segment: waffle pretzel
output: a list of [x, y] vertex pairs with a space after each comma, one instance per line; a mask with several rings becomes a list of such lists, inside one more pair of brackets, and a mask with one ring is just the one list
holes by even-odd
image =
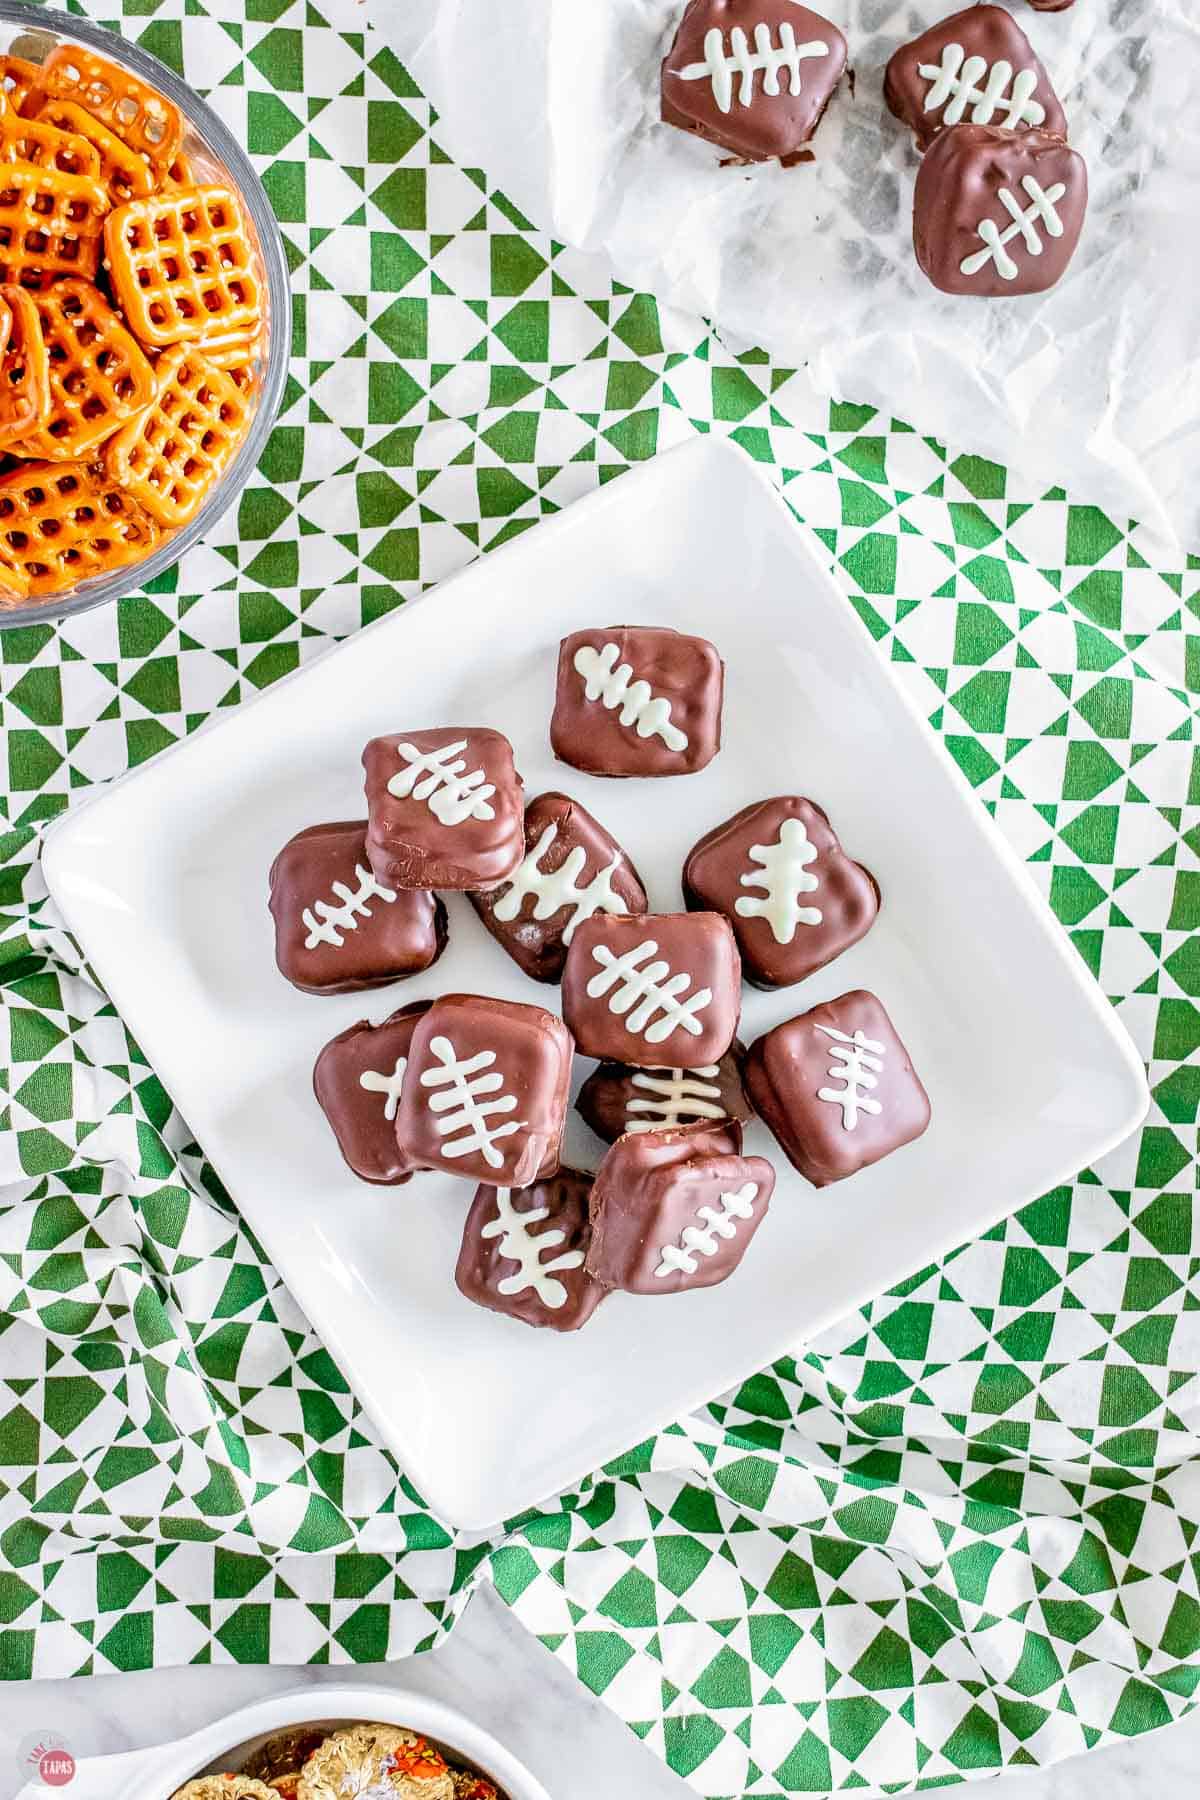
[[57, 594], [85, 580], [146, 558], [161, 540], [161, 528], [145, 509], [111, 480], [102, 464], [79, 461], [67, 463], [34, 462], [0, 479], [0, 566], [15, 567], [31, 595]]
[[41, 71], [39, 66], [21, 57], [6, 54], [0, 56], [0, 88], [15, 112], [19, 111], [33, 93], [40, 91]]
[[119, 206], [132, 199], [146, 196], [154, 190], [154, 177], [149, 165], [139, 153], [126, 144], [100, 120], [87, 112], [74, 101], [54, 99], [44, 95], [38, 95], [36, 118], [88, 142], [97, 152], [97, 177], [106, 190], [112, 206]]
[[88, 141], [58, 128], [49, 121], [21, 116], [9, 101], [5, 100], [0, 111], [0, 160], [7, 162], [25, 162], [40, 168], [53, 169], [67, 175], [99, 177], [101, 162], [98, 150]]
[[108, 196], [99, 182], [92, 177], [68, 174], [22, 161], [0, 162], [0, 280], [40, 290], [62, 275], [94, 276], [98, 267], [100, 235], [109, 206]]
[[59, 44], [49, 52], [41, 68], [41, 84], [50, 99], [73, 101], [106, 126], [148, 162], [157, 182], [161, 183], [183, 140], [183, 119], [177, 108], [136, 76], [91, 51], [75, 45]]
[[106, 446], [105, 459], [110, 478], [143, 505], [162, 524], [175, 527], [190, 521], [241, 445], [249, 419], [245, 399], [231, 378], [187, 344], [163, 353], [157, 367], [158, 391], [153, 403], [141, 415], [115, 433]]
[[0, 450], [6, 450], [46, 419], [50, 404], [48, 357], [37, 309], [32, 296], [18, 285], [0, 285], [0, 303], [3, 307], [3, 345], [0, 351]]
[[48, 414], [37, 430], [24, 436], [13, 448], [16, 454], [53, 460], [75, 460], [149, 405], [155, 396], [156, 375], [143, 351], [96, 287], [88, 281], [67, 278], [33, 297], [49, 364], [50, 396]]
[[247, 396], [255, 390], [259, 383], [260, 365], [265, 352], [264, 336], [261, 332], [240, 331], [211, 334], [193, 341], [193, 346], [214, 366], [226, 372], [243, 395]]
[[114, 292], [132, 330], [145, 343], [160, 347], [206, 335], [258, 328], [261, 300], [254, 255], [240, 203], [231, 190], [217, 185], [167, 191], [111, 211], [104, 225], [106, 253]]

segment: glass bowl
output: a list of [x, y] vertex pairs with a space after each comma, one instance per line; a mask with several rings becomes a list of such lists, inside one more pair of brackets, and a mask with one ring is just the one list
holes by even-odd
[[71, 616], [134, 591], [171, 566], [208, 531], [235, 500], [259, 460], [279, 410], [286, 378], [291, 335], [290, 282], [281, 233], [263, 188], [244, 150], [217, 116], [193, 90], [158, 59], [113, 32], [67, 14], [17, 0], [0, 0], [0, 51], [40, 64], [60, 42], [87, 47], [147, 82], [178, 107], [185, 121], [184, 149], [200, 180], [227, 184], [240, 197], [259, 262], [265, 298], [261, 360], [252, 416], [242, 447], [190, 522], [167, 535], [157, 548], [142, 560], [80, 582], [58, 593], [0, 607], [0, 630]]

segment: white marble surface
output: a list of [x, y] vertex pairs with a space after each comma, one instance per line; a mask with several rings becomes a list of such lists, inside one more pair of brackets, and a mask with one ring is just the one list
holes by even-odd
[[[319, 1688], [349, 1679], [407, 1687], [455, 1704], [494, 1732], [544, 1783], [553, 1800], [684, 1800], [693, 1791], [677, 1779], [522, 1629], [488, 1590], [483, 1590], [441, 1651], [398, 1663], [355, 1668], [189, 1668], [96, 1678], [11, 1684], [0, 1689], [0, 1798], [11, 1800], [26, 1778], [18, 1769], [17, 1746], [35, 1732], [53, 1732], [65, 1739], [77, 1758], [108, 1756], [180, 1737], [254, 1700], [304, 1684]], [[988, 1785], [988, 1800], [1093, 1800], [1098, 1788], [1127, 1800], [1196, 1800], [1200, 1750], [1200, 1712], [1176, 1727], [1047, 1770], [1010, 1774]], [[85, 1798], [83, 1779], [64, 1790], [47, 1790]], [[103, 1791], [89, 1782], [86, 1795]]]

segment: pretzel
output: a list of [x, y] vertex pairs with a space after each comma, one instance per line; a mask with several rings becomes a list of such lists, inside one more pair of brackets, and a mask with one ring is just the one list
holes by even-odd
[[194, 346], [211, 364], [227, 373], [244, 396], [257, 389], [259, 381], [259, 369], [265, 346], [262, 332], [239, 331], [227, 333], [215, 333], [192, 341]]
[[239, 201], [229, 189], [217, 185], [167, 191], [146, 199], [133, 201], [111, 212], [104, 226], [106, 253], [114, 292], [132, 330], [145, 343], [158, 346], [243, 329], [257, 329], [260, 317], [260, 292], [253, 251]]
[[39, 168], [56, 170], [64, 174], [96, 178], [100, 175], [101, 160], [98, 150], [89, 142], [55, 127], [52, 122], [20, 116], [9, 100], [5, 100], [0, 111], [0, 161], [29, 163]]
[[118, 206], [132, 199], [146, 196], [154, 190], [154, 177], [149, 165], [139, 153], [126, 144], [101, 121], [70, 100], [57, 100], [40, 94], [36, 99], [36, 118], [86, 141], [96, 149], [98, 162], [97, 177], [106, 190], [112, 206]]
[[76, 45], [58, 44], [47, 55], [40, 72], [42, 87], [51, 99], [73, 101], [115, 133], [129, 147], [145, 157], [158, 183], [162, 181], [181, 144], [183, 135], [183, 119], [177, 108], [140, 79], [95, 53]]
[[3, 342], [0, 348], [0, 450], [5, 450], [43, 422], [48, 415], [50, 404], [48, 357], [37, 309], [32, 296], [17, 285], [0, 285], [0, 300], [4, 316]]
[[13, 448], [16, 454], [53, 460], [74, 460], [152, 403], [156, 386], [155, 372], [138, 344], [95, 286], [81, 279], [64, 279], [33, 298], [49, 362], [50, 397], [48, 415], [36, 431], [26, 434]]
[[191, 162], [185, 151], [181, 150], [175, 156], [166, 172], [163, 186], [189, 188], [197, 185]]
[[31, 463], [0, 480], [0, 568], [15, 569], [31, 595], [58, 594], [80, 582], [144, 559], [161, 540], [161, 528], [137, 501], [114, 484], [101, 463]]
[[0, 282], [12, 282], [31, 289], [43, 289], [60, 275], [94, 276], [98, 267], [100, 234], [110, 205], [104, 189], [96, 179], [22, 162], [0, 162]]
[[32, 94], [40, 91], [41, 71], [39, 66], [21, 57], [0, 54], [0, 87], [14, 111], [19, 111]]
[[138, 501], [163, 525], [179, 526], [191, 519], [240, 446], [248, 423], [247, 403], [231, 378], [187, 344], [164, 353], [158, 365], [158, 394], [150, 407], [111, 438], [104, 453], [110, 478]]

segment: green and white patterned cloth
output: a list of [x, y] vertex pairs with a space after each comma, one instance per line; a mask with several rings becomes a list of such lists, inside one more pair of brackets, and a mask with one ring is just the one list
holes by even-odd
[[[0, 1672], [13, 1679], [225, 1661], [352, 1662], [399, 1656], [440, 1639], [481, 1580], [700, 1794], [721, 1797], [931, 1784], [1059, 1757], [1178, 1717], [1200, 1683], [1200, 1263], [1195, 1200], [1200, 1071], [1200, 562], [1173, 560], [1132, 525], [924, 439], [906, 424], [816, 396], [802, 373], [729, 352], [702, 322], [667, 314], [528, 225], [478, 171], [448, 161], [426, 103], [351, 0], [126, 0], [87, 7], [188, 74], [252, 151], [285, 232], [297, 303], [292, 380], [268, 451], [234, 515], [151, 592], [69, 624], [0, 634], [5, 763], [0, 1065]], [[451, 1535], [396, 1468], [53, 914], [38, 869], [39, 832], [80, 794], [140, 763], [346, 635], [659, 449], [710, 429], [731, 434], [771, 469], [893, 668], [1031, 871], [1148, 1061], [1155, 1108], [1141, 1137], [695, 1416], [636, 1448], [586, 1486], [484, 1542]]]

